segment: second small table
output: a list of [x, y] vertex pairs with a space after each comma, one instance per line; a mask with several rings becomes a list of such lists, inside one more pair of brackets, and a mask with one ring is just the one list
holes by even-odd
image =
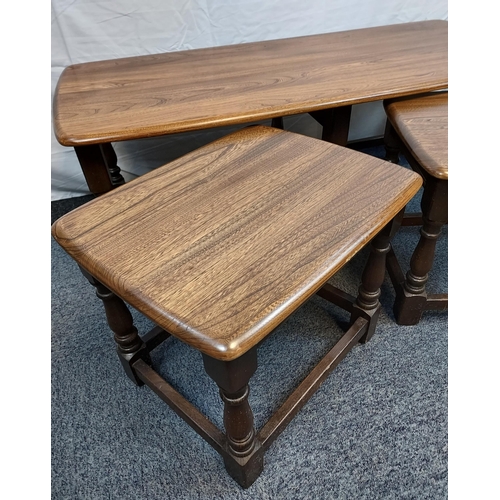
[[398, 324], [409, 325], [417, 324], [425, 310], [443, 310], [448, 308], [448, 293], [427, 293], [426, 284], [434, 263], [436, 244], [441, 234], [441, 229], [448, 221], [448, 92], [434, 92], [424, 95], [384, 101], [384, 106], [388, 119], [385, 137], [388, 160], [398, 163], [399, 150], [403, 153], [411, 167], [423, 177], [424, 187], [421, 201], [422, 221], [419, 240], [410, 259], [409, 269], [405, 276], [400, 267], [394, 251], [392, 249], [387, 262], [389, 271], [396, 293], [394, 312]]

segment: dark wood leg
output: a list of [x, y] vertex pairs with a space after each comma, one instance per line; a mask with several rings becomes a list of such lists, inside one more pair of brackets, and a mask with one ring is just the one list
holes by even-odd
[[347, 146], [352, 106], [343, 106], [341, 107], [311, 112], [311, 116], [317, 120], [323, 127], [322, 140], [343, 146]]
[[400, 146], [399, 139], [396, 133], [389, 120], [387, 120], [385, 129], [384, 138], [384, 143], [386, 155], [385, 156], [385, 160], [395, 164], [399, 164], [399, 160]]
[[[400, 164], [400, 153], [404, 154], [414, 169], [415, 171], [414, 165], [415, 163], [408, 153], [408, 151], [402, 143], [389, 120], [387, 120], [384, 134], [385, 160], [395, 164]], [[401, 224], [404, 226], [414, 226], [416, 225], [421, 226], [423, 222], [422, 213], [418, 212], [419, 213], [406, 213]], [[415, 170], [419, 173], [419, 170]]]
[[284, 128], [284, 122], [283, 117], [275, 117], [277, 118], [273, 118], [271, 123], [271, 127], [277, 128], [283, 130]]
[[422, 314], [428, 307], [428, 298], [426, 290], [426, 283], [434, 262], [436, 245], [443, 226], [447, 221], [447, 181], [441, 181], [429, 178], [426, 182], [421, 204], [423, 219], [423, 225], [420, 231], [420, 238], [410, 260], [410, 267], [402, 287], [397, 290], [394, 311], [397, 323], [401, 325], [415, 325], [420, 321]]
[[91, 275], [82, 269], [83, 274], [96, 289], [96, 294], [103, 302], [108, 323], [111, 329], [114, 333], [114, 339], [117, 345], [117, 350], [118, 356], [128, 377], [139, 386], [144, 384], [136, 374], [132, 366], [139, 358], [149, 364], [151, 363], [146, 345], [139, 336], [136, 328], [133, 324], [132, 316], [124, 301], [117, 296]]
[[386, 263], [386, 257], [391, 248], [390, 241], [400, 226], [405, 211], [401, 211], [390, 224], [389, 224], [371, 241], [370, 248], [370, 253], [362, 275], [361, 285], [358, 290], [358, 295], [352, 310], [350, 322], [352, 324], [360, 317], [365, 319], [369, 322], [367, 331], [360, 339], [361, 344], [369, 341], [374, 333], [381, 306], [379, 300], [381, 294], [380, 289], [385, 277]]
[[100, 145], [91, 145], [74, 147], [88, 186], [91, 192], [97, 195], [107, 192], [124, 183], [124, 179], [117, 164], [117, 158], [111, 144], [104, 144]]
[[124, 184], [125, 180], [121, 174], [121, 170], [117, 164], [117, 157], [113, 147], [112, 147], [111, 143], [107, 143], [100, 145], [111, 179], [113, 186], [118, 186]]
[[203, 355], [204, 366], [207, 373], [219, 386], [221, 397], [224, 403], [224, 423], [227, 439], [227, 452], [224, 456], [224, 460], [227, 471], [242, 487], [247, 488], [254, 482], [263, 470], [263, 453], [259, 453], [259, 444], [256, 440], [253, 414], [248, 402], [249, 388], [248, 384], [249, 380], [257, 368], [256, 348], [253, 348], [238, 359], [227, 362], [217, 360], [206, 355]]

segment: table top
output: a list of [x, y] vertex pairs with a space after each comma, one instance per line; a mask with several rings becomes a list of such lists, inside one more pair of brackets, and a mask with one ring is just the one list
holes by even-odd
[[65, 147], [135, 139], [241, 123], [361, 103], [433, 90], [447, 89], [448, 83], [448, 22], [441, 20], [431, 20], [284, 39], [149, 55], [72, 65], [65, 69], [59, 79], [53, 106], [55, 136]]
[[142, 176], [70, 212], [54, 223], [51, 232], [60, 245], [85, 269], [115, 293], [160, 326], [190, 345], [217, 359], [229, 360], [237, 358], [260, 341], [317, 290], [399, 212], [417, 192], [422, 183], [421, 177], [409, 169], [330, 143], [269, 127], [251, 126], [229, 135]]
[[448, 180], [448, 92], [436, 92], [428, 95], [385, 101], [384, 105], [388, 118], [401, 139], [420, 166], [429, 174], [438, 179]]

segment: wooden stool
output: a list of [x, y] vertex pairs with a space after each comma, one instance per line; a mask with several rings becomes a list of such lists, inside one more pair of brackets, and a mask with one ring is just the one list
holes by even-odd
[[399, 150], [403, 153], [412, 168], [423, 177], [424, 186], [421, 204], [421, 225], [420, 238], [410, 260], [410, 268], [405, 277], [392, 249], [387, 260], [388, 270], [396, 292], [394, 311], [397, 323], [404, 325], [413, 325], [419, 322], [424, 311], [429, 310], [445, 310], [448, 305], [448, 294], [427, 294], [426, 283], [434, 262], [436, 243], [441, 233], [442, 226], [448, 222], [448, 92], [438, 92], [419, 96], [383, 101], [388, 120], [385, 135], [386, 159], [394, 163], [399, 162]]
[[[63, 216], [51, 227], [54, 238], [79, 265], [101, 299], [117, 345], [118, 354], [128, 376], [138, 385], [146, 384], [222, 455], [229, 474], [243, 487], [249, 487], [262, 472], [264, 452], [334, 368], [358, 341], [365, 342], [372, 336], [380, 309], [379, 296], [393, 229], [393, 219], [401, 216], [404, 207], [421, 186], [421, 177], [407, 169], [328, 143], [270, 127], [249, 127], [203, 147], [114, 190]], [[262, 428], [256, 433], [248, 400], [249, 380], [257, 368], [257, 345], [315, 292], [350, 312], [350, 328]], [[206, 373], [218, 384], [224, 405], [225, 434], [169, 385], [152, 367], [149, 352], [171, 334], [201, 352]], [[371, 250], [356, 299], [326, 281], [371, 240]], [[126, 303], [153, 321], [158, 326], [140, 338]]]

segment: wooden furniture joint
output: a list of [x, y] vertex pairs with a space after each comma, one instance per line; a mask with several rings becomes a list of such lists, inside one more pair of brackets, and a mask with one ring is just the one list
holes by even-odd
[[[344, 335], [311, 371], [254, 437], [252, 450], [238, 457], [227, 436], [193, 405], [180, 394], [145, 361], [140, 358], [132, 364], [132, 368], [141, 382], [145, 384], [151, 389], [179, 416], [222, 456], [227, 470], [232, 477], [243, 487], [249, 487], [262, 471], [264, 454], [269, 447], [316, 391], [328, 375], [342, 360], [352, 348], [368, 330], [368, 320], [359, 316]], [[211, 357], [204, 356], [204, 362], [208, 374], [212, 368], [211, 363], [216, 364]], [[245, 355], [251, 360], [246, 363], [256, 363], [255, 358], [256, 354], [254, 349]], [[335, 292], [329, 290], [330, 299], [334, 297]]]
[[58, 81], [53, 104], [54, 129], [57, 140], [64, 146], [74, 147], [90, 191], [96, 194], [107, 192], [124, 182], [110, 143], [271, 119], [274, 127], [283, 128], [283, 116], [309, 112], [323, 127], [323, 140], [342, 145], [347, 144], [352, 105], [448, 88], [448, 22], [440, 19], [283, 39], [76, 64], [65, 68]]
[[[58, 219], [51, 228], [55, 240], [76, 261], [102, 301], [117, 347], [118, 356], [128, 377], [138, 385], [147, 385], [222, 456], [228, 473], [245, 489], [251, 485], [262, 471], [264, 452], [356, 343], [368, 341], [374, 333], [380, 309], [379, 300], [390, 242], [408, 201], [418, 192], [423, 179], [411, 170], [333, 144], [269, 127], [254, 126], [226, 136], [97, 198]], [[248, 399], [250, 379], [257, 368], [257, 348], [270, 333], [315, 293], [350, 313], [350, 327], [261, 429], [256, 431]], [[151, 365], [150, 351], [158, 346], [171, 335], [201, 352], [205, 371], [219, 388], [224, 408], [224, 433], [181, 396]], [[356, 298], [332, 285], [328, 280], [368, 243], [370, 247]], [[127, 304], [154, 322], [155, 328], [140, 338]]]

